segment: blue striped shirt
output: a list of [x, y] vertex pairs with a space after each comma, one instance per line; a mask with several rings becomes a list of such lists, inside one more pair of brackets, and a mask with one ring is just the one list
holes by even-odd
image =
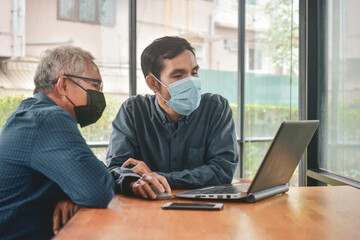
[[24, 100], [17, 109], [8, 119], [0, 134], [0, 238], [5, 239], [48, 239], [52, 237], [52, 220], [54, 207], [59, 199], [70, 198], [73, 202], [82, 206], [98, 208], [106, 208], [115, 193], [114, 181], [104, 164], [97, 159], [85, 141], [78, 129], [76, 120], [67, 112], [55, 104], [50, 98], [37, 92], [34, 97]]
[[159, 105], [155, 95], [137, 96], [129, 98], [121, 107], [113, 123], [113, 130], [107, 155], [107, 165], [112, 172], [119, 168], [128, 158], [132, 158], [144, 161], [151, 170], [165, 177], [172, 188], [193, 188], [212, 185], [217, 185], [231, 182], [238, 160], [238, 150], [235, 129], [231, 109], [226, 99], [216, 94], [202, 94], [200, 106], [188, 116], [182, 116], [176, 124], [169, 118]]

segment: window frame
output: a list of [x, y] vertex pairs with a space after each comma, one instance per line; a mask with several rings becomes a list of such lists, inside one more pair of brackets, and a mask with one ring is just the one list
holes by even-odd
[[[327, 94], [319, 94], [318, 88], [323, 89], [327, 89], [327, 68], [326, 64], [319, 64], [322, 62], [326, 62], [327, 58], [326, 30], [324, 27], [327, 20], [327, 1], [313, 0], [301, 1], [300, 12], [300, 33], [302, 41], [306, 41], [300, 50], [300, 70], [306, 81], [307, 90], [307, 97], [301, 101], [306, 101], [307, 119], [317, 119], [321, 120], [326, 119], [325, 115], [328, 111], [327, 106]], [[360, 189], [360, 182], [320, 168], [319, 154], [322, 154], [322, 147], [319, 143], [320, 136], [324, 136], [328, 131], [326, 124], [320, 124], [318, 129], [308, 147], [308, 156], [306, 168], [306, 178], [307, 186], [323, 186], [328, 184], [333, 185], [349, 185]]]
[[[312, 0], [299, 1], [299, 29], [300, 33], [299, 38], [299, 120], [310, 119], [323, 119], [317, 103], [320, 99], [324, 97], [319, 95], [317, 90], [320, 84], [324, 84], [324, 80], [326, 76], [326, 72], [324, 68], [319, 68], [317, 63], [327, 58], [323, 51], [319, 51], [319, 47], [324, 48], [324, 36], [320, 31], [318, 22], [319, 14], [326, 9], [326, 1]], [[348, 185], [360, 188], [360, 182], [320, 169], [318, 155], [320, 152], [319, 139], [319, 135], [327, 129], [320, 125], [301, 160], [299, 166], [299, 186], [323, 186], [328, 184], [333, 185]], [[239, 176], [243, 178], [245, 167], [245, 156], [244, 149], [246, 142], [250, 141], [254, 142], [271, 141], [271, 139], [245, 139], [244, 130], [244, 105], [245, 101], [244, 97], [245, 51], [245, 0], [239, 0], [238, 11], [238, 62], [243, 64], [238, 64], [238, 108], [237, 112], [239, 117], [236, 124], [239, 126], [238, 133], [238, 140], [240, 157], [239, 170]], [[129, 6], [129, 20], [130, 33], [129, 38], [130, 52], [129, 57], [130, 61], [136, 61], [136, 0], [132, 0]], [[129, 95], [136, 95], [136, 72], [132, 68], [129, 80], [130, 90]], [[103, 145], [91, 144], [91, 147], [106, 147]]]

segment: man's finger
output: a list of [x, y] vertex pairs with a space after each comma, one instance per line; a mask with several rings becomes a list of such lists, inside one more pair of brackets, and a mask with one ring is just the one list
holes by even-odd
[[150, 198], [155, 199], [157, 198], [157, 196], [154, 192], [149, 185], [150, 184], [144, 184], [143, 187], [144, 189], [150, 197]]
[[157, 177], [152, 177], [152, 174], [144, 174], [141, 179], [145, 184], [143, 184], [143, 187], [148, 194], [152, 199], [156, 199], [157, 197], [157, 196], [151, 188], [149, 184], [151, 184], [155, 186], [155, 188], [157, 188], [159, 192], [163, 193], [165, 190], [156, 178]]
[[151, 181], [150, 185], [151, 184], [159, 191], [157, 192], [164, 193], [166, 190], [161, 183], [162, 182], [159, 182], [157, 178], [152, 178]]
[[131, 164], [133, 165], [137, 165], [140, 161], [130, 158], [128, 160], [123, 163], [122, 167], [125, 167]]
[[55, 208], [55, 210], [53, 216], [53, 231], [55, 235], [57, 234], [61, 227], [61, 214], [59, 210], [60, 209]]
[[78, 212], [77, 211], [80, 209], [80, 206], [76, 204], [75, 205], [74, 210], [74, 214]]
[[144, 198], [147, 199], [149, 197], [145, 190], [144, 190], [142, 185], [138, 184], [137, 189], [138, 193]]
[[76, 205], [74, 203], [71, 208], [70, 214], [69, 215], [69, 219], [72, 218], [72, 217], [75, 213], [75, 209]]
[[62, 225], [64, 226], [66, 223], [68, 218], [67, 214], [68, 216], [68, 211], [67, 211], [64, 209], [63, 208], [61, 212], [62, 218]]
[[70, 206], [70, 210], [67, 212], [67, 216], [66, 223], [70, 220], [73, 215], [73, 210], [74, 206], [72, 206], [74, 205]]
[[159, 177], [158, 178], [158, 179], [162, 185], [165, 189], [165, 191], [171, 193], [171, 189], [170, 186], [167, 181], [165, 177], [161, 176]]
[[147, 173], [145, 169], [139, 164], [134, 167], [130, 169], [132, 170], [132, 171], [142, 176], [143, 175], [146, 173]]

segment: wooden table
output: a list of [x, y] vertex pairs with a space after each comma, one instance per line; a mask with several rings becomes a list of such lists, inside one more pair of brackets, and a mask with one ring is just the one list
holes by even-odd
[[[224, 202], [224, 209], [219, 211], [173, 210], [162, 210], [161, 205], [170, 200], [157, 201], [139, 199], [120, 195], [116, 195], [107, 209], [81, 209], [59, 233], [56, 237], [57, 240], [64, 239], [218, 239], [326, 239], [360, 239], [360, 190], [347, 186], [332, 187], [308, 187], [290, 188], [288, 193], [274, 197], [255, 203]], [[170, 201], [180, 202], [191, 201], [174, 198]]]

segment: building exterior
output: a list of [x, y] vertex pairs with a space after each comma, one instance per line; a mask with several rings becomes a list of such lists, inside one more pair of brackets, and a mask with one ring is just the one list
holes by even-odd
[[[119, 98], [123, 100], [127, 98], [129, 93], [129, 25], [129, 1], [121, 0], [90, 1], [72, 0], [1, 0], [0, 29], [0, 57], [1, 61], [0, 82], [0, 97], [6, 95], [17, 93], [24, 93], [31, 96], [33, 88], [33, 77], [41, 52], [46, 49], [68, 44], [79, 46], [93, 53], [99, 66], [104, 82], [104, 91], [107, 96]], [[156, 38], [167, 35], [176, 35], [186, 38], [196, 49], [198, 61], [201, 69], [210, 70], [236, 72], [238, 67], [237, 56], [237, 0], [137, 0], [137, 57], [138, 77], [137, 92], [141, 94], [149, 93], [140, 70], [140, 55], [143, 49]], [[264, 53], [266, 46], [253, 36], [266, 28], [266, 18], [262, 17], [260, 5], [267, 2], [263, 0], [254, 5], [249, 3], [249, 11], [247, 24], [248, 40], [246, 48], [248, 65], [247, 70], [257, 72], [276, 73], [276, 69]]]

